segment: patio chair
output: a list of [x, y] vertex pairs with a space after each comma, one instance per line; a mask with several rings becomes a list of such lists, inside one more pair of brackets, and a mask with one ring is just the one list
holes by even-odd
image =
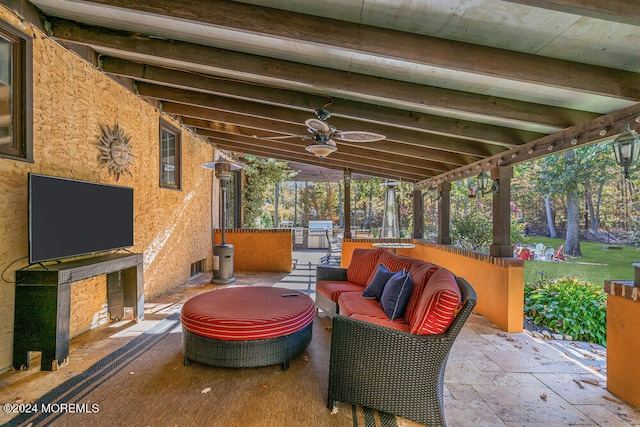
[[543, 260], [545, 261], [549, 261], [553, 260], [554, 254], [555, 254], [555, 250], [552, 248], [547, 248], [544, 254]]
[[350, 403], [390, 413], [431, 426], [445, 426], [443, 390], [446, 363], [454, 341], [476, 305], [478, 295], [466, 280], [456, 277], [462, 295], [462, 308], [448, 329], [441, 334], [427, 335], [417, 335], [337, 314], [333, 318], [327, 407], [331, 409], [336, 401]]
[[342, 235], [337, 235], [333, 236], [329, 230], [325, 230], [328, 243], [328, 251], [326, 255], [320, 258], [320, 264], [335, 264], [340, 265], [341, 261], [342, 245]]
[[565, 261], [565, 256], [563, 250], [564, 246], [562, 245], [561, 245], [552, 257], [551, 259], [555, 261]]
[[545, 245], [541, 244], [543, 243], [537, 243], [535, 247], [533, 255], [533, 259], [536, 260], [542, 260], [544, 256]]

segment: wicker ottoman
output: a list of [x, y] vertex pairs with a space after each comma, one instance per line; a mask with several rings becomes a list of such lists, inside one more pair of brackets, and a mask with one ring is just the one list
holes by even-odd
[[304, 350], [311, 341], [313, 320], [315, 313], [314, 303], [308, 296], [302, 293], [282, 288], [261, 286], [249, 287], [232, 287], [200, 294], [188, 300], [184, 305], [181, 312], [184, 364], [188, 365], [193, 361], [219, 367], [233, 367], [242, 368], [282, 364], [282, 370], [288, 369], [289, 361]]

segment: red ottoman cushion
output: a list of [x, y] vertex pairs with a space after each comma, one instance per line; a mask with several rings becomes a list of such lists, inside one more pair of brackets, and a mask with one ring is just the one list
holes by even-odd
[[[306, 294], [282, 288], [260, 286], [227, 288], [208, 292], [189, 299], [184, 305], [181, 312], [181, 321], [184, 328], [191, 333], [210, 338], [234, 341], [267, 339], [291, 334], [300, 330], [312, 322], [315, 314], [315, 308], [312, 300]], [[295, 292], [299, 296], [285, 297], [281, 295]]]

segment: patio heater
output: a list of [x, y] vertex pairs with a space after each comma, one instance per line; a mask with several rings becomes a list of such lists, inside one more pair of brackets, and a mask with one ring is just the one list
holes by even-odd
[[[220, 181], [220, 195], [221, 244], [217, 245], [213, 244], [213, 273], [211, 281], [212, 284], [227, 284], [235, 282], [234, 271], [234, 247], [226, 242], [227, 194], [232, 171], [242, 169], [241, 165], [223, 159], [216, 161], [202, 164], [203, 167], [214, 171], [214, 176]], [[212, 244], [214, 236], [213, 229], [214, 229], [213, 212], [212, 210]]]
[[391, 181], [384, 184], [386, 188], [385, 191], [384, 210], [382, 228], [380, 238], [395, 238], [399, 237], [399, 211], [396, 196], [396, 188], [399, 183], [398, 181]]

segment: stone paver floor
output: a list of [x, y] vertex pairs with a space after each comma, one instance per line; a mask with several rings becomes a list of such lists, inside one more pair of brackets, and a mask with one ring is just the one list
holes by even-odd
[[[480, 315], [472, 315], [462, 331], [451, 352], [445, 375], [445, 410], [449, 426], [549, 426], [583, 425], [640, 426], [640, 410], [625, 403], [607, 391], [603, 367], [604, 355], [596, 362], [584, 355], [589, 349], [586, 343], [548, 342], [523, 333], [506, 334]], [[126, 320], [92, 330], [72, 340], [69, 365], [54, 372], [41, 372], [35, 367], [25, 372], [8, 371], [0, 375], [0, 403], [18, 403], [27, 396], [39, 396], [123, 345], [132, 337], [174, 312], [180, 304], [209, 286], [206, 274], [171, 292], [145, 304], [145, 320], [138, 324]], [[291, 274], [269, 273], [236, 273], [237, 284], [247, 283], [279, 286], [309, 292], [314, 299], [315, 264], [324, 251], [294, 252], [295, 269]], [[9, 421], [8, 414], [0, 413], [0, 424]], [[401, 421], [401, 426], [415, 426], [415, 423]]]

